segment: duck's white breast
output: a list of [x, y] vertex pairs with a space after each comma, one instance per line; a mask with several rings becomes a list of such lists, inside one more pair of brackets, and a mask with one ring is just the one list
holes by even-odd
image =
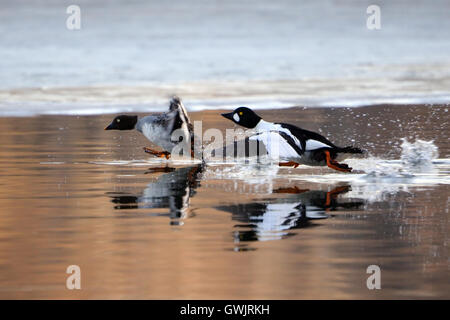
[[141, 120], [147, 120], [138, 122], [137, 130], [141, 132], [148, 140], [164, 149], [165, 150], [170, 152], [174, 145], [170, 138], [171, 138], [171, 132], [164, 126], [156, 122], [152, 122], [151, 119], [146, 119], [146, 117]]
[[301, 157], [293, 147], [276, 131], [269, 131], [267, 132], [263, 132], [253, 136], [248, 139], [252, 140], [256, 140], [263, 143], [268, 153], [269, 157], [276, 160], [280, 158], [293, 159]]

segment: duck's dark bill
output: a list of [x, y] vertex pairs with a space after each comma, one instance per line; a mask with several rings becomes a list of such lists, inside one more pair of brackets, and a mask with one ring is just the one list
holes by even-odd
[[115, 129], [112, 123], [110, 124], [106, 127], [105, 126], [104, 130], [111, 130]]
[[221, 114], [222, 116], [230, 120], [233, 120], [233, 112], [229, 112], [231, 113], [225, 113]]

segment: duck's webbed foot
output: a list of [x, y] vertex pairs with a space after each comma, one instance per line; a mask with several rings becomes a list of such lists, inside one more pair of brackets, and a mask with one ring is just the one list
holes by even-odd
[[170, 159], [171, 155], [169, 152], [165, 151], [159, 151], [146, 147], [143, 148], [145, 152], [161, 158], [165, 157], [166, 159]]
[[345, 172], [351, 172], [352, 170], [352, 168], [348, 166], [349, 165], [343, 163], [339, 163], [331, 158], [330, 153], [328, 150], [325, 150], [324, 152], [326, 156], [326, 162], [328, 167], [338, 171]]
[[297, 168], [300, 164], [296, 162], [292, 161], [287, 161], [289, 162], [283, 162], [285, 163], [280, 162], [279, 165], [280, 166], [284, 166]]

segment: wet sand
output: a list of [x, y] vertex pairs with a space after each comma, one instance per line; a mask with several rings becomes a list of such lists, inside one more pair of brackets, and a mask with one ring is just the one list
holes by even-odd
[[[448, 106], [392, 106], [382, 105], [360, 108], [293, 108], [258, 112], [267, 120], [293, 123], [307, 129], [320, 132], [340, 145], [354, 144], [370, 152], [363, 160], [347, 159], [357, 170], [351, 174], [336, 173], [326, 168], [279, 168], [257, 165], [211, 165], [201, 168], [194, 164], [166, 163], [147, 156], [141, 147], [151, 145], [137, 132], [103, 131], [114, 115], [88, 116], [41, 116], [25, 118], [0, 118], [2, 130], [0, 156], [0, 298], [61, 299], [125, 298], [130, 299], [307, 299], [449, 298], [448, 211], [450, 156]], [[416, 167], [397, 161], [402, 154], [401, 139], [434, 141], [440, 155], [425, 167]], [[233, 124], [219, 116], [220, 111], [204, 111], [191, 113], [192, 120], [203, 120], [203, 128], [232, 128]], [[82, 290], [66, 290], [66, 268], [73, 264], [81, 266]], [[368, 290], [366, 267], [379, 264], [382, 274], [382, 290]]]

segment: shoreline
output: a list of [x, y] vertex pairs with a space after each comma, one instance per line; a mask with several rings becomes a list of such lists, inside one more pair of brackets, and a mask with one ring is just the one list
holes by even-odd
[[283, 80], [219, 81], [179, 83], [149, 83], [141, 85], [101, 85], [70, 87], [44, 87], [5, 89], [0, 89], [0, 116], [24, 116], [40, 114], [59, 114], [82, 115], [107, 114], [121, 112], [161, 112], [167, 110], [168, 102], [173, 95], [180, 96], [189, 112], [213, 109], [225, 109], [243, 105], [251, 106], [255, 110], [287, 108], [294, 106], [323, 107], [358, 107], [385, 104], [401, 105], [406, 104], [450, 104], [450, 78], [442, 78], [430, 84], [423, 80], [404, 79], [400, 81], [396, 79], [338, 78], [320, 79], [307, 78], [298, 80]]
[[[0, 118], [22, 118], [40, 116], [97, 116], [119, 114], [148, 114], [164, 112], [168, 111], [168, 104], [158, 107], [143, 105], [133, 106], [113, 105], [107, 106], [103, 105], [77, 106], [72, 105], [40, 104], [30, 103], [25, 110], [19, 108], [24, 105], [15, 103], [7, 106], [0, 106]], [[190, 102], [183, 101], [189, 113], [204, 112], [220, 112], [224, 110], [232, 110], [239, 106], [248, 106], [253, 109], [261, 112], [275, 110], [279, 111], [293, 109], [353, 109], [376, 108], [394, 107], [398, 108], [407, 107], [415, 108], [419, 107], [430, 108], [450, 108], [450, 99], [449, 102], [440, 103], [438, 102], [417, 103], [391, 102], [387, 103], [357, 104], [346, 105], [339, 104], [326, 106], [322, 105], [298, 105], [300, 104], [272, 105], [268, 104], [264, 106], [237, 102], [233, 104], [218, 105], [215, 107], [203, 107], [194, 105]], [[68, 108], [65, 110], [60, 110], [63, 108]]]

